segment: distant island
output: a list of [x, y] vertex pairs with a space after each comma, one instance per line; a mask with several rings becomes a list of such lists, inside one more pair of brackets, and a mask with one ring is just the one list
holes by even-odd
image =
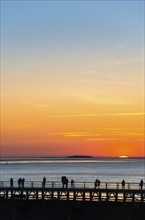
[[74, 155], [72, 156], [68, 156], [65, 158], [80, 158], [78, 159], [83, 158], [94, 158], [91, 156], [79, 155]]

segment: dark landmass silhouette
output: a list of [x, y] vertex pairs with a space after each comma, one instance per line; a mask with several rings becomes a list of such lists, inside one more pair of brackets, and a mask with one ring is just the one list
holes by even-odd
[[84, 159], [83, 158], [85, 159], [86, 158], [95, 158], [93, 156], [89, 156], [81, 155], [71, 155], [73, 156], [68, 156], [65, 158], [73, 158], [71, 159], [76, 158]]

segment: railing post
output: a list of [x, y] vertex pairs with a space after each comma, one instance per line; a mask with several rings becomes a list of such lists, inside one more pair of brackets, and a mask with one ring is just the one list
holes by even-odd
[[83, 201], [85, 201], [85, 190], [83, 193]]
[[143, 197], [143, 192], [141, 190], [141, 202], [143, 202], [144, 196]]
[[26, 197], [27, 201], [29, 196], [28, 195], [28, 189], [26, 192]]
[[135, 194], [133, 192], [132, 197], [132, 202], [135, 202]]
[[119, 189], [119, 184], [117, 182], [117, 189]]
[[115, 201], [118, 202], [118, 192], [116, 192], [115, 197]]
[[38, 200], [38, 191], [36, 191], [36, 200]]
[[106, 195], [106, 201], [109, 201], [109, 194], [107, 190]]
[[86, 185], [84, 181], [84, 188], [85, 190], [85, 185]]
[[76, 192], [74, 190], [73, 194], [73, 198], [74, 196], [73, 200], [76, 201]]
[[55, 199], [54, 198], [54, 191], [52, 191], [51, 194], [51, 200]]
[[21, 189], [21, 199], [23, 199], [23, 189]]
[[42, 199], [44, 199], [44, 190], [42, 188]]
[[92, 192], [90, 192], [90, 201], [92, 201]]
[[123, 202], [126, 202], [126, 195], [124, 191], [123, 194]]
[[58, 200], [60, 200], [60, 190], [59, 192], [58, 190], [57, 195]]
[[67, 192], [67, 201], [69, 201], [69, 189]]
[[13, 199], [13, 189], [11, 189], [11, 199]]
[[6, 189], [6, 199], [8, 199], [8, 191]]
[[106, 190], [107, 188], [107, 181], [106, 183]]
[[101, 192], [99, 192], [99, 201], [101, 201]]
[[54, 182], [52, 182], [52, 188], [54, 188]]

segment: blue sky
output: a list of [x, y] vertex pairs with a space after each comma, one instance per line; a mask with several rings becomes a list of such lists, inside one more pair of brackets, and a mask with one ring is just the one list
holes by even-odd
[[[34, 70], [36, 61], [38, 68], [49, 65], [54, 67], [56, 65], [60, 67], [67, 65], [73, 68], [76, 66], [80, 71], [84, 71], [85, 65], [92, 66], [97, 62], [102, 64], [110, 61], [114, 62], [118, 62], [143, 59], [144, 35], [144, 22], [143, 1], [75, 1], [19, 1], [2, 1], [2, 26], [1, 30], [2, 42], [2, 59], [10, 65], [11, 63], [11, 70], [15, 66], [13, 74], [17, 73], [16, 66], [20, 65], [20, 68], [26, 68], [27, 65]], [[73, 74], [78, 75], [76, 68]]]
[[9, 46], [14, 48], [21, 44], [22, 47], [28, 46], [36, 48], [40, 45], [45, 47], [53, 44], [53, 48], [57, 48], [63, 45], [65, 49], [72, 46], [83, 49], [84, 46], [88, 51], [89, 47], [93, 51], [94, 47], [101, 50], [109, 49], [116, 46], [116, 47], [124, 43], [127, 43], [137, 49], [135, 46], [141, 47], [143, 43], [143, 21], [144, 23], [143, 14], [143, 1], [103, 1], [91, 1], [93, 2], [85, 1], [73, 1], [69, 2], [65, 1], [56, 2], [48, 1], [30, 1], [32, 2], [24, 1], [19, 2], [17, 1], [2, 1], [2, 27], [3, 45], [5, 42], [9, 43]]
[[[83, 72], [91, 68], [95, 68], [96, 63], [100, 65], [111, 63], [117, 63], [121, 62], [127, 64], [128, 61], [134, 65], [134, 61], [139, 63], [139, 60], [143, 60], [144, 46], [144, 12], [143, 1], [73, 1], [2, 1], [1, 38], [2, 36], [2, 58], [5, 64], [7, 62], [14, 75], [19, 73], [18, 72], [16, 65], [25, 69], [28, 65], [32, 71], [32, 76], [35, 71], [36, 67], [35, 63], [37, 63], [37, 68], [40, 69], [44, 67], [50, 66], [54, 69], [53, 73], [57, 72], [55, 66], [59, 66], [60, 72], [67, 72], [69, 66], [72, 68], [76, 67], [73, 72], [74, 75], [78, 76], [78, 71]], [[29, 71], [25, 71], [25, 75], [30, 74]], [[142, 64], [137, 67], [139, 68], [143, 68]], [[60, 73], [55, 73], [55, 76], [60, 75]], [[131, 74], [137, 74], [130, 71]], [[45, 71], [41, 74], [45, 75]]]

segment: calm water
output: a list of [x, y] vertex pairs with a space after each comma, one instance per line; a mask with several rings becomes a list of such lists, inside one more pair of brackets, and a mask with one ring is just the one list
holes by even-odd
[[60, 181], [62, 175], [66, 175], [70, 181], [70, 179], [74, 179], [75, 181], [86, 182], [93, 182], [97, 178], [104, 182], [120, 182], [123, 178], [128, 182], [139, 182], [142, 178], [145, 182], [145, 163], [144, 159], [88, 159], [82, 160], [58, 159], [32, 159], [19, 159], [15, 160], [15, 159], [11, 160], [7, 159], [0, 162], [0, 176], [1, 180], [6, 181], [13, 177], [14, 180], [18, 180], [19, 177], [23, 178], [24, 177], [26, 181], [40, 181], [43, 179], [44, 175], [48, 181]]

